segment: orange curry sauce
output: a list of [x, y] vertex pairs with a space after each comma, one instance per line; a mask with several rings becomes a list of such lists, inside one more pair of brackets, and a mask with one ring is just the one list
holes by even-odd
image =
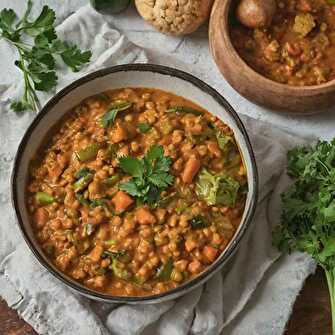
[[[221, 121], [193, 103], [182, 98], [156, 89], [127, 88], [109, 91], [86, 100], [67, 114], [31, 164], [30, 177], [27, 187], [27, 203], [36, 237], [49, 259], [63, 272], [92, 289], [119, 296], [137, 296], [157, 294], [172, 289], [198, 275], [217, 259], [233, 236], [240, 223], [245, 204], [247, 185], [246, 171], [231, 129]], [[139, 183], [138, 188], [144, 195], [150, 183], [149, 201], [134, 191], [134, 181], [139, 180], [138, 165], [143, 167], [144, 157], [153, 156], [153, 147], [156, 153], [150, 164], [155, 164], [155, 173], [144, 172], [146, 181]]]

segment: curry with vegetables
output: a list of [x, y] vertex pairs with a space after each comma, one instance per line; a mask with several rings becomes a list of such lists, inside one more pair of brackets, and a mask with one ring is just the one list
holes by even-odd
[[[234, 22], [231, 29], [231, 35], [234, 46], [246, 63], [256, 71], [268, 78], [280, 83], [296, 86], [306, 86], [323, 84], [335, 78], [335, 2], [331, 0], [278, 0], [276, 11], [269, 26], [250, 29], [240, 23]], [[238, 14], [243, 17], [242, 13]]]
[[30, 177], [27, 187], [27, 205], [36, 237], [46, 255], [60, 270], [89, 288], [116, 296], [140, 296], [158, 294], [174, 288], [198, 275], [217, 259], [232, 238], [240, 223], [248, 191], [246, 171], [232, 130], [217, 118], [188, 100], [157, 89], [125, 88], [106, 92], [87, 99], [71, 111], [60, 124], [51, 139], [30, 164]]

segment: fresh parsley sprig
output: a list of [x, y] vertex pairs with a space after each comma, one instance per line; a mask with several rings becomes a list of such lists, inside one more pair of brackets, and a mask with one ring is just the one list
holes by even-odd
[[333, 326], [333, 332], [335, 335], [335, 139], [330, 142], [320, 142], [313, 147], [303, 147], [294, 149], [288, 153], [288, 173], [294, 180], [294, 184], [282, 196], [282, 204], [283, 208], [282, 212], [281, 223], [276, 229], [274, 233], [274, 243], [280, 250], [288, 252], [297, 251], [305, 252], [311, 255], [324, 270], [326, 275], [329, 289], [332, 310]]
[[144, 203], [152, 204], [159, 200], [161, 192], [167, 189], [174, 181], [174, 176], [168, 173], [173, 160], [169, 157], [164, 155], [163, 147], [159, 145], [154, 145], [149, 150], [145, 156], [141, 159], [130, 157], [121, 157], [119, 160], [119, 166], [124, 172], [132, 176], [131, 180], [120, 185], [120, 190], [124, 191]]
[[[29, 19], [33, 3], [29, 0], [27, 1], [27, 9], [20, 20], [16, 13], [11, 9], [3, 9], [0, 13], [0, 38], [6, 40], [9, 44], [17, 49], [19, 59], [15, 61], [15, 65], [22, 71], [24, 80], [24, 92], [21, 100], [11, 102], [12, 111], [20, 112], [31, 109], [36, 111], [40, 109], [40, 104], [36, 91], [48, 91], [57, 85], [56, 64], [56, 60], [57, 56], [61, 58], [66, 65], [74, 71], [79, 71], [79, 69], [91, 59], [91, 51], [80, 51], [77, 46], [69, 44], [58, 39], [54, 26], [56, 16], [54, 11], [45, 5], [38, 17], [34, 20]], [[32, 44], [26, 42], [27, 37], [30, 37]]]

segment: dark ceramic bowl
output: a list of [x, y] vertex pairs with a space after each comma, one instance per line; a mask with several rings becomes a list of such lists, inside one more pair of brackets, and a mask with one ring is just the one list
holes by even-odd
[[[12, 175], [12, 201], [18, 219], [18, 223], [24, 238], [34, 255], [49, 272], [70, 288], [90, 298], [106, 302], [131, 303], [149, 303], [160, 302], [176, 298], [188, 292], [208, 280], [213, 274], [222, 269], [239, 245], [244, 234], [251, 223], [257, 202], [258, 184], [257, 170], [253, 151], [246, 131], [241, 121], [236, 113], [226, 100], [212, 88], [200, 80], [187, 73], [174, 69], [157, 65], [137, 64], [131, 64], [112, 67], [97, 71], [74, 82], [62, 90], [47, 103], [28, 128], [19, 146], [15, 160]], [[246, 166], [247, 171], [249, 192], [248, 192], [245, 210], [239, 228], [225, 250], [214, 263], [198, 276], [175, 289], [160, 294], [142, 297], [127, 297], [104, 294], [90, 289], [82, 285], [58, 270], [46, 257], [35, 239], [30, 222], [25, 200], [26, 186], [28, 175], [28, 166], [40, 146], [47, 141], [51, 134], [51, 130], [65, 114], [84, 99], [107, 90], [123, 87], [141, 87], [158, 88], [179, 95], [184, 96], [198, 104], [217, 116], [230, 126], [234, 133]]]

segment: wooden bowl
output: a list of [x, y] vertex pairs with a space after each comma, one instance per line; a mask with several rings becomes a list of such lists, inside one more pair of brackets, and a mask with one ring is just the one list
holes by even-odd
[[214, 59], [219, 69], [231, 86], [243, 96], [257, 104], [265, 106], [278, 111], [286, 112], [307, 114], [316, 113], [331, 106], [335, 103], [335, 80], [320, 85], [297, 87], [278, 83], [267, 78], [258, 73], [245, 63], [239, 55], [232, 44], [230, 36], [230, 23], [234, 14], [235, 16], [236, 0], [216, 0], [211, 13], [209, 32], [210, 49]]

